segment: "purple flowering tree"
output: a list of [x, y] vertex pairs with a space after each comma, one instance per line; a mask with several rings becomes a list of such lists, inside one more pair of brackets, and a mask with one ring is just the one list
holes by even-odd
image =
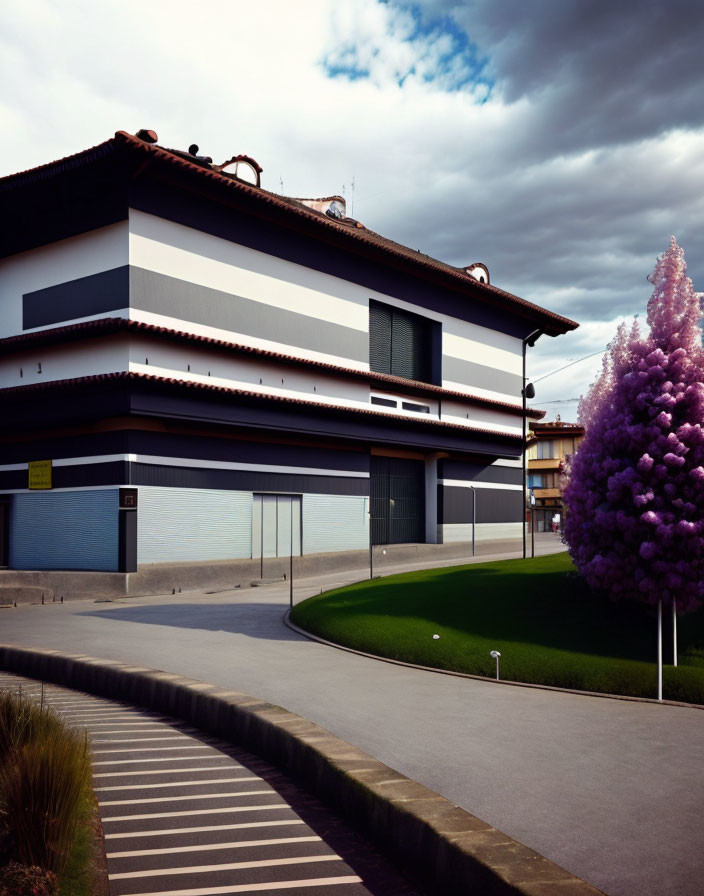
[[657, 607], [660, 619], [662, 604], [672, 608], [674, 623], [678, 612], [693, 611], [704, 599], [704, 353], [702, 349], [701, 302], [687, 275], [683, 252], [673, 237], [667, 251], [660, 256], [650, 280], [654, 286], [647, 313], [650, 334], [642, 338], [635, 324], [629, 333], [622, 324], [604, 359], [602, 373], [580, 405], [580, 420], [586, 427], [585, 437], [572, 463], [565, 499], [568, 509], [564, 532], [575, 564], [590, 586], [606, 590], [614, 598], [639, 599]]

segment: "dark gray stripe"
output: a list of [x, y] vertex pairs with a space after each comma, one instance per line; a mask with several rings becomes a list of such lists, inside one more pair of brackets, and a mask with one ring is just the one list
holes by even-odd
[[127, 308], [129, 304], [129, 266], [124, 266], [67, 282], [23, 295], [23, 328], [27, 329], [106, 312]]
[[338, 476], [321, 476], [310, 474], [296, 474], [254, 471], [219, 470], [162, 466], [155, 464], [131, 463], [131, 485], [233, 490], [237, 491], [286, 492], [365, 496], [369, 496], [369, 479]]
[[[522, 514], [523, 496], [521, 491], [514, 490], [480, 488], [475, 491], [476, 501], [477, 523], [493, 523], [520, 522]], [[472, 522], [473, 498], [471, 489], [467, 488], [439, 485], [438, 490], [438, 522], [447, 524]]]
[[520, 375], [512, 374], [470, 361], [460, 359], [443, 354], [443, 379], [470, 387], [476, 387], [489, 390], [511, 396], [515, 396], [516, 401], [520, 401], [522, 384]]
[[238, 296], [158, 273], [130, 266], [130, 306], [146, 311], [269, 340], [292, 346], [325, 353], [361, 362], [368, 361], [368, 333]]
[[223, 438], [221, 433], [213, 433], [214, 437], [134, 430], [84, 434], [66, 438], [52, 438], [40, 435], [35, 440], [3, 446], [0, 450], [0, 464], [18, 463], [49, 458], [88, 457], [115, 454], [143, 454], [162, 457], [306, 467], [327, 470], [358, 472], [369, 472], [369, 452], [327, 448], [323, 446], [274, 443]]
[[485, 463], [446, 459], [438, 462], [438, 478], [443, 479], [449, 479], [504, 484], [521, 485], [523, 474], [521, 468], [500, 467]]
[[[75, 488], [100, 485], [132, 485], [271, 492], [289, 492], [313, 494], [369, 496], [369, 479], [309, 474], [296, 474], [255, 471], [217, 470], [122, 462], [110, 462], [53, 468], [52, 475], [53, 488]], [[0, 471], [0, 489], [25, 489], [28, 485], [28, 471]]]
[[165, 275], [132, 266], [125, 266], [23, 295], [23, 325], [25, 329], [71, 320], [130, 307], [202, 325], [210, 326], [360, 362], [368, 361], [368, 334], [364, 332]]

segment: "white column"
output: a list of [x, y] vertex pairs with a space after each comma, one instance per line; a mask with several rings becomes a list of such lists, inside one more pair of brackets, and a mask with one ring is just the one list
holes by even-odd
[[425, 458], [425, 542], [433, 544], [438, 543], [438, 533], [437, 490], [438, 481], [437, 468], [437, 455], [432, 455]]

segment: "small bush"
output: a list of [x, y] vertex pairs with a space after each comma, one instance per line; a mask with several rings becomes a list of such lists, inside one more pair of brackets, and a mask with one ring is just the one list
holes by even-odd
[[0, 869], [0, 896], [54, 896], [58, 891], [57, 877], [53, 872], [42, 869], [36, 866], [23, 865], [16, 862], [11, 862], [5, 867]]

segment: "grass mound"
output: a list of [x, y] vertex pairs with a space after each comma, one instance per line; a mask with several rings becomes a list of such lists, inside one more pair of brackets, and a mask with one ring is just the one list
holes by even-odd
[[[501, 677], [509, 680], [595, 691], [652, 697], [656, 694], [656, 625], [654, 611], [642, 605], [628, 602], [613, 603], [603, 595], [591, 593], [576, 572], [566, 552], [528, 560], [512, 560], [414, 572], [348, 586], [306, 600], [293, 609], [291, 620], [306, 630], [337, 643], [381, 656], [432, 667], [494, 677], [495, 665], [489, 654], [494, 649], [501, 651]], [[678, 617], [679, 667], [665, 666], [664, 675], [665, 698], [704, 704], [704, 612]], [[671, 632], [666, 618], [664, 629], [664, 660], [671, 663]]]

